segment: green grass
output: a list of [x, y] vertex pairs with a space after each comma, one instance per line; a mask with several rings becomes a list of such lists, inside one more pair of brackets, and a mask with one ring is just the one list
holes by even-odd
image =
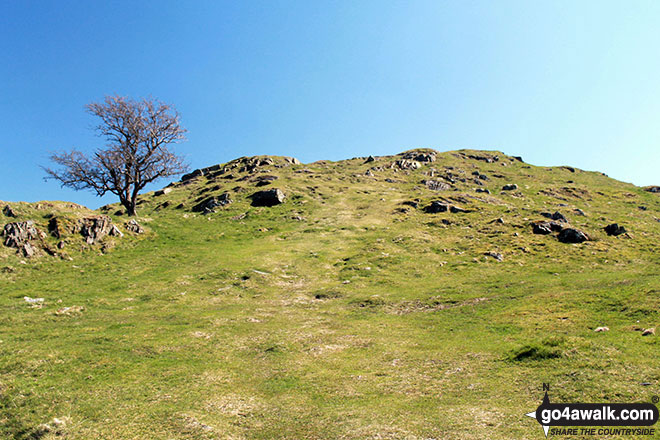
[[[543, 382], [550, 383], [552, 401], [647, 401], [659, 392], [658, 341], [635, 330], [657, 326], [660, 295], [658, 244], [660, 196], [592, 172], [530, 166], [501, 156], [499, 162], [485, 164], [452, 152], [439, 154], [438, 161], [411, 172], [386, 169], [365, 177], [366, 169], [391, 163], [392, 157], [365, 164], [363, 159], [266, 168], [289, 197], [282, 206], [251, 208], [248, 197], [257, 188], [234, 169], [234, 179], [199, 179], [164, 196], [144, 195], [138, 219], [149, 231], [142, 237], [127, 236], [102, 255], [70, 238], [66, 258], [43, 257], [22, 262], [6, 247], [0, 258], [0, 301], [0, 436], [17, 439], [39, 438], [39, 425], [66, 417], [59, 433], [71, 439], [362, 438], [479, 439], [542, 438], [539, 424], [523, 415], [541, 404]], [[561, 244], [552, 236], [532, 235], [529, 222], [557, 209], [566, 214], [573, 225], [588, 232], [594, 240], [578, 245]], [[443, 173], [448, 166], [469, 174], [476, 169], [489, 176], [490, 196], [473, 192], [476, 185], [459, 182], [453, 191], [433, 192], [419, 184], [431, 167]], [[229, 191], [235, 203], [207, 216], [189, 212], [198, 198]], [[442, 197], [473, 211], [461, 214], [425, 214], [421, 208]], [[18, 206], [22, 218], [40, 219], [54, 207]], [[612, 221], [626, 226], [631, 238], [607, 236], [601, 228]], [[55, 310], [72, 305], [85, 307], [80, 314], [58, 316]], [[420, 208], [398, 213], [402, 201], [421, 199]], [[30, 308], [22, 296], [46, 298], [42, 308]], [[504, 183], [518, 183], [516, 194], [499, 191]], [[488, 250], [503, 253], [503, 263], [483, 255]], [[597, 334], [592, 329], [605, 324], [611, 331]], [[575, 207], [587, 212], [586, 218], [573, 214]], [[58, 438], [54, 430], [40, 438]], [[120, 225], [126, 218], [113, 216]]]

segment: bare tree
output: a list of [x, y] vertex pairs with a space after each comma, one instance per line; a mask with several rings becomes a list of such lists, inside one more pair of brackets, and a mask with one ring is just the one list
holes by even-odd
[[50, 159], [60, 167], [59, 169], [43, 168], [49, 176], [45, 178], [59, 180], [63, 186], [79, 190], [90, 189], [100, 196], [110, 193], [116, 194], [129, 215], [135, 215], [137, 196], [146, 185], [160, 178], [179, 174], [189, 170], [183, 159], [168, 149], [168, 145], [185, 140], [185, 130], [180, 124], [179, 115], [173, 107], [151, 98], [138, 101], [129, 98], [117, 96], [108, 96], [101, 102], [91, 103], [86, 106], [87, 111], [101, 120], [95, 128], [99, 135], [107, 141], [106, 147], [97, 149], [92, 155], [88, 156], [77, 150], [51, 154]]

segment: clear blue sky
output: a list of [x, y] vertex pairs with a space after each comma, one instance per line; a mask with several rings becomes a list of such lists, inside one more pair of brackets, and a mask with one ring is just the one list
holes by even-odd
[[538, 165], [570, 165], [604, 172], [612, 177], [640, 185], [660, 184], [660, 1], [652, 1], [388, 1], [62, 1], [0, 0], [0, 200], [69, 200], [96, 207], [115, 198], [98, 199], [91, 193], [70, 191], [42, 179], [49, 151], [76, 148], [90, 151], [103, 143], [90, 129], [94, 121], [82, 107], [111, 93], [139, 97], [151, 95], [178, 107], [190, 140], [176, 147], [195, 169], [246, 155], [271, 154], [295, 156], [304, 162], [368, 155], [393, 154], [413, 147], [498, 149]]

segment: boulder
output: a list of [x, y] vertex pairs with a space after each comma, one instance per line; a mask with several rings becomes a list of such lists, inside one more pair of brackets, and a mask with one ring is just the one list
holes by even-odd
[[564, 228], [561, 224], [554, 221], [539, 221], [532, 223], [533, 231], [534, 234], [545, 235], [551, 234], [553, 232], [559, 232]]
[[292, 157], [284, 157], [285, 161], [291, 164], [298, 165], [302, 163], [296, 158]]
[[474, 190], [478, 193], [481, 193], [490, 194], [490, 191], [488, 189], [482, 188], [477, 188]]
[[369, 156], [364, 162], [364, 163], [368, 163], [376, 161], [374, 160], [376, 159], [372, 156]]
[[566, 228], [561, 230], [561, 231], [557, 237], [560, 242], [565, 243], [581, 243], [590, 240], [587, 234], [577, 229], [573, 228]]
[[435, 180], [426, 180], [421, 183], [424, 183], [428, 189], [435, 191], [443, 191], [448, 190], [452, 187], [449, 184]]
[[557, 211], [553, 213], [543, 212], [542, 211], [541, 215], [547, 218], [561, 222], [566, 223], [568, 223], [568, 219], [562, 214]]
[[173, 190], [170, 188], [164, 188], [160, 190], [159, 190], [154, 193], [155, 196], [160, 196], [165, 195], [171, 192]]
[[649, 192], [656, 193], [660, 193], [660, 186], [647, 186], [649, 187], [645, 187], [644, 190]]
[[181, 182], [186, 182], [196, 178], [204, 175], [204, 173], [201, 169], [197, 169], [191, 172], [192, 173], [184, 174], [181, 178]]
[[201, 202], [193, 207], [191, 211], [198, 212], [202, 212], [203, 214], [207, 214], [216, 212], [214, 208], [222, 207], [232, 203], [229, 193], [224, 193], [217, 197], [211, 197]]
[[503, 192], [504, 191], [516, 190], [518, 189], [518, 185], [516, 184], [507, 184], [502, 187]]
[[264, 186], [271, 184], [273, 182], [278, 179], [278, 176], [272, 175], [260, 175], [262, 176], [258, 176], [255, 178], [251, 180], [255, 182], [257, 187]]
[[608, 236], [617, 236], [626, 233], [626, 228], [615, 223], [608, 225], [604, 227], [604, 229]]
[[130, 221], [126, 223], [125, 227], [127, 231], [132, 232], [136, 234], [140, 234], [144, 232], [143, 228], [135, 219], [131, 219]]
[[449, 208], [450, 205], [443, 202], [437, 201], [433, 201], [430, 205], [424, 208], [425, 213], [437, 213], [446, 212], [450, 209]]
[[466, 213], [470, 211], [454, 205], [451, 205], [449, 209], [451, 213]]
[[251, 195], [252, 202], [252, 206], [264, 206], [268, 207], [277, 205], [283, 203], [286, 197], [283, 191], [278, 188], [274, 188], [269, 190], [259, 191]]
[[403, 170], [415, 170], [419, 168], [420, 168], [421, 164], [417, 161], [406, 159], [402, 159], [396, 161], [392, 163], [391, 168], [397, 168]]
[[10, 205], [5, 205], [2, 211], [5, 216], [14, 218], [18, 216], [17, 215]]

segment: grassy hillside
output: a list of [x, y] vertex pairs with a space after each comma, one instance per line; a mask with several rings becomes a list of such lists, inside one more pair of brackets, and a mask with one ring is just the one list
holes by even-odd
[[[543, 435], [538, 423], [524, 416], [542, 402], [541, 382], [550, 383], [552, 401], [646, 402], [659, 393], [658, 337], [640, 335], [658, 324], [660, 300], [660, 195], [592, 172], [566, 167], [535, 167], [498, 152], [417, 150], [407, 155], [300, 164], [282, 157], [242, 158], [172, 185], [166, 194], [141, 196], [138, 220], [147, 233], [111, 239], [112, 246], [88, 245], [70, 238], [64, 250], [28, 259], [3, 246], [0, 256], [0, 434], [3, 438], [132, 439], [539, 439]], [[530, 224], [557, 210], [591, 239], [579, 244], [561, 243], [555, 235], [535, 235]], [[51, 216], [62, 215], [60, 204], [11, 204], [18, 218], [0, 217], [5, 222], [31, 219], [45, 232]], [[276, 187], [286, 194], [284, 203], [270, 207], [251, 206], [251, 194]], [[212, 197], [228, 193], [232, 203], [205, 214], [194, 207]], [[467, 212], [424, 212], [436, 200]], [[118, 225], [128, 221], [115, 204], [102, 210]], [[608, 237], [603, 228], [612, 222], [624, 226], [628, 233]], [[44, 297], [43, 304], [28, 304], [23, 297]], [[434, 162], [422, 162], [420, 155], [432, 155]], [[261, 186], [266, 174], [277, 179]], [[49, 235], [44, 240], [54, 246], [57, 240]], [[510, 183], [518, 189], [501, 190]]]

